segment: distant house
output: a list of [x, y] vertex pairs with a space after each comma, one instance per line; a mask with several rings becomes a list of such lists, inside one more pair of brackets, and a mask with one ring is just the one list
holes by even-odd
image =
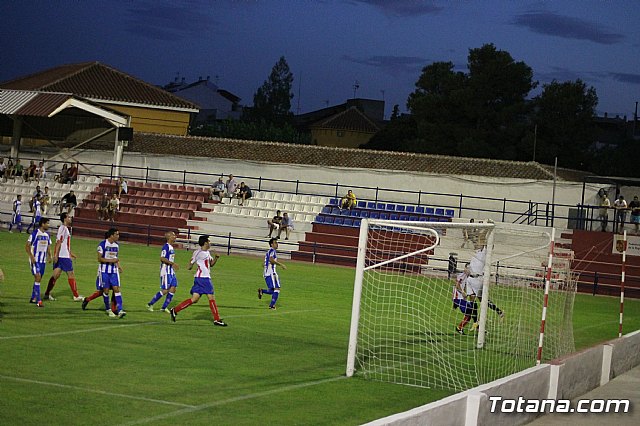
[[350, 99], [343, 104], [329, 107], [296, 116], [294, 122], [297, 129], [302, 132], [310, 132], [312, 141], [315, 145], [324, 146], [345, 147], [356, 148], [363, 144], [367, 143], [374, 134], [384, 127], [384, 101], [365, 99]]
[[200, 124], [209, 123], [218, 120], [229, 119], [236, 120], [240, 118], [242, 111], [239, 105], [240, 98], [228, 91], [221, 89], [207, 77], [190, 84], [186, 84], [183, 79], [181, 82], [175, 81], [165, 86], [164, 89], [181, 97], [200, 105], [200, 110], [195, 119], [195, 124]]
[[130, 125], [135, 131], [179, 135], [187, 135], [192, 114], [197, 114], [199, 109], [197, 105], [134, 77], [99, 62], [85, 62], [59, 66], [0, 84], [0, 89], [10, 89], [30, 91], [66, 93], [86, 99], [130, 117]]

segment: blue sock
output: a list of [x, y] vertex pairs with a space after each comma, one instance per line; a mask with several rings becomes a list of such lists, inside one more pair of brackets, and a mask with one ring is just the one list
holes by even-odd
[[169, 305], [171, 302], [173, 297], [173, 293], [169, 292], [168, 292], [166, 296], [165, 302], [163, 303], [162, 308], [162, 309], [166, 309]]
[[149, 303], [149, 305], [152, 305], [156, 303], [163, 295], [161, 291], [157, 292], [159, 293], [156, 293]]
[[105, 307], [105, 310], [109, 311], [111, 310], [110, 303], [109, 294], [107, 293], [108, 294], [103, 293], [103, 299]]
[[271, 300], [270, 307], [276, 306], [275, 305], [279, 296], [279, 291], [273, 291], [272, 298], [272, 302]]
[[40, 283], [38, 282], [34, 282], [33, 291], [34, 297], [38, 303], [39, 302], [41, 301], [40, 290]]
[[122, 297], [120, 292], [116, 292], [118, 293], [115, 293], [116, 305], [116, 309], [118, 312], [122, 310], [123, 308]]
[[262, 292], [264, 294], [273, 294], [274, 290], [270, 288], [268, 289], [263, 289]]

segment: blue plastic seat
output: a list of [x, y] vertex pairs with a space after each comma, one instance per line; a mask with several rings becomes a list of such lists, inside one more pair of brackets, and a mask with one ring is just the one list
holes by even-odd
[[366, 208], [366, 202], [364, 201], [358, 201], [357, 203], [357, 207], [360, 208]]
[[429, 221], [429, 218], [426, 216], [421, 216], [419, 219], [420, 222], [425, 222]]
[[426, 207], [424, 213], [429, 215], [433, 215], [434, 213], [434, 208], [430, 207]]
[[369, 212], [365, 210], [364, 210], [360, 212], [360, 217], [364, 218], [368, 218], [369, 216]]
[[340, 217], [336, 217], [338, 218], [335, 218], [334, 223], [336, 225], [343, 225], [344, 222], [344, 218]]
[[400, 215], [399, 220], [404, 221], [405, 221], [409, 220], [409, 216], [405, 214], [406, 215]]
[[451, 209], [447, 209], [446, 211], [445, 209], [445, 215], [448, 217], [454, 217], [455, 213], [455, 211]]
[[396, 205], [394, 204], [388, 203], [386, 206], [386, 211], [395, 211], [396, 209]]
[[324, 217], [322, 215], [318, 215], [317, 217], [316, 215], [315, 222], [318, 223], [324, 223]]
[[338, 215], [340, 214], [340, 209], [337, 207], [333, 207], [331, 211], [331, 214]]
[[337, 207], [338, 203], [338, 199], [336, 198], [331, 198], [329, 204], [332, 205], [336, 205]]
[[361, 215], [361, 211], [357, 209], [353, 209], [355, 210], [351, 210], [350, 215], [350, 216], [355, 217], [360, 217]]
[[380, 219], [383, 220], [388, 220], [389, 218], [389, 217], [388, 213], [380, 213]]
[[425, 213], [425, 209], [424, 206], [418, 206], [417, 208], [416, 206], [415, 212], [419, 214], [423, 214]]
[[399, 219], [399, 215], [395, 213], [391, 213], [393, 214], [390, 214], [390, 220], [397, 220]]
[[442, 208], [436, 208], [435, 210], [435, 214], [437, 215], [444, 216], [444, 209]]
[[331, 213], [332, 207], [328, 206], [325, 206], [324, 208], [323, 206], [322, 213], [329, 214]]
[[414, 213], [415, 211], [415, 206], [406, 206], [406, 213]]
[[361, 221], [360, 219], [356, 219], [355, 221], [354, 219], [353, 225], [354, 227], [358, 227], [358, 229], [361, 225]]
[[383, 203], [377, 203], [376, 208], [378, 210], [384, 210], [385, 208], [385, 204]]
[[333, 224], [334, 222], [334, 217], [330, 216], [326, 216], [328, 217], [325, 217], [324, 223], [327, 224]]
[[367, 208], [370, 209], [376, 209], [376, 203], [374, 202], [367, 202]]
[[353, 226], [353, 219], [349, 218], [345, 218], [344, 221], [343, 225], [346, 226]]
[[345, 216], [350, 216], [352, 211], [354, 210], [345, 209], [340, 211], [340, 215]]
[[416, 216], [410, 216], [409, 219], [409, 221], [418, 221], [418, 217]]
[[405, 207], [406, 209], [405, 205], [397, 205], [396, 208], [396, 212], [405, 212]]
[[373, 219], [379, 219], [380, 217], [380, 213], [378, 212], [371, 212], [370, 214], [370, 218]]

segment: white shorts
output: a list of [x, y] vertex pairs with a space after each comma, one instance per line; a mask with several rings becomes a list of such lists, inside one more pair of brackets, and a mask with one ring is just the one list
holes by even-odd
[[483, 279], [482, 275], [477, 277], [468, 277], [466, 280], [466, 285], [465, 292], [469, 295], [474, 295], [477, 297], [482, 297]]

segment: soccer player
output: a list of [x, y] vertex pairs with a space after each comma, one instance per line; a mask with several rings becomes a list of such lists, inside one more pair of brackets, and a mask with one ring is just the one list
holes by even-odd
[[214, 318], [213, 325], [225, 327], [228, 325], [221, 320], [216, 303], [214, 295], [214, 289], [211, 279], [210, 268], [216, 264], [220, 256], [214, 253], [213, 258], [209, 252], [210, 246], [209, 238], [206, 234], [199, 237], [199, 243], [200, 249], [195, 250], [192, 256], [188, 269], [191, 270], [194, 265], [197, 265], [197, 270], [194, 276], [194, 283], [190, 291], [192, 297], [183, 301], [177, 306], [170, 310], [171, 320], [175, 322], [177, 314], [182, 310], [197, 302], [202, 295], [207, 295], [210, 309]]
[[67, 275], [68, 282], [73, 295], [73, 301], [84, 301], [84, 297], [78, 294], [77, 285], [73, 268], [72, 259], [76, 259], [75, 254], [71, 251], [70, 242], [71, 238], [70, 227], [72, 223], [72, 218], [68, 213], [63, 213], [59, 216], [62, 224], [58, 229], [56, 239], [56, 243], [54, 247], [53, 258], [54, 268], [53, 273], [49, 281], [45, 294], [45, 300], [55, 300], [55, 298], [50, 294], [63, 270]]
[[34, 276], [34, 281], [30, 303], [34, 303], [39, 307], [43, 307], [40, 291], [40, 283], [45, 270], [46, 264], [50, 259], [50, 247], [51, 241], [47, 231], [49, 227], [49, 219], [45, 218], [41, 218], [39, 222], [39, 227], [31, 233], [25, 246], [26, 251], [29, 256], [31, 271]]
[[[486, 259], [486, 246], [480, 242], [475, 245], [476, 251], [469, 263], [469, 275], [466, 281], [466, 292], [468, 301], [472, 302], [472, 316], [477, 317], [477, 305], [476, 300], [482, 300], [484, 266]], [[493, 310], [499, 315], [501, 319], [504, 318], [504, 312], [490, 300], [488, 302], [488, 307]], [[474, 325], [474, 329], [477, 328], [477, 319]]]
[[27, 232], [30, 232], [30, 230], [33, 226], [34, 231], [36, 229], [36, 225], [40, 223], [40, 220], [42, 216], [41, 209], [41, 197], [42, 196], [38, 195], [34, 197], [33, 204], [33, 211], [34, 209], [33, 218], [31, 224], [27, 227]]
[[13, 213], [12, 220], [9, 226], [9, 231], [11, 234], [13, 225], [16, 225], [19, 232], [22, 233], [22, 224], [21, 209], [22, 203], [20, 194], [19, 193], [13, 203]]
[[265, 256], [263, 275], [268, 288], [266, 289], [258, 288], [258, 298], [261, 299], [263, 294], [272, 294], [272, 299], [269, 306], [269, 309], [275, 310], [277, 306], [275, 306], [279, 296], [280, 286], [279, 278], [276, 271], [276, 266], [280, 266], [286, 271], [286, 266], [277, 260], [278, 238], [270, 238], [269, 243], [270, 248], [267, 252]]
[[477, 309], [474, 309], [476, 302], [466, 301], [467, 295], [465, 291], [466, 285], [466, 281], [470, 274], [469, 263], [467, 263], [462, 273], [458, 274], [456, 278], [456, 283], [453, 289], [453, 309], [459, 308], [461, 312], [465, 315], [461, 323], [456, 326], [456, 331], [460, 334], [464, 334], [464, 328], [471, 318], [475, 319], [473, 324], [477, 324]]
[[[100, 265], [102, 294], [106, 312], [109, 317], [116, 318], [123, 318], [127, 313], [123, 310], [122, 303], [122, 298], [120, 290], [120, 282], [119, 275], [122, 271], [118, 258], [119, 250], [119, 246], [117, 242], [119, 238], [119, 231], [115, 228], [110, 228], [106, 234], [106, 239], [99, 244], [97, 250], [97, 258]], [[113, 291], [115, 296], [117, 315], [112, 310], [109, 301], [109, 289]]]
[[176, 235], [174, 231], [165, 232], [166, 242], [161, 250], [160, 261], [160, 289], [147, 305], [147, 310], [153, 312], [153, 305], [166, 294], [166, 298], [161, 309], [164, 312], [170, 312], [168, 307], [171, 302], [178, 285], [175, 272], [180, 267], [174, 262], [175, 256], [175, 251], [172, 245], [176, 239]]

